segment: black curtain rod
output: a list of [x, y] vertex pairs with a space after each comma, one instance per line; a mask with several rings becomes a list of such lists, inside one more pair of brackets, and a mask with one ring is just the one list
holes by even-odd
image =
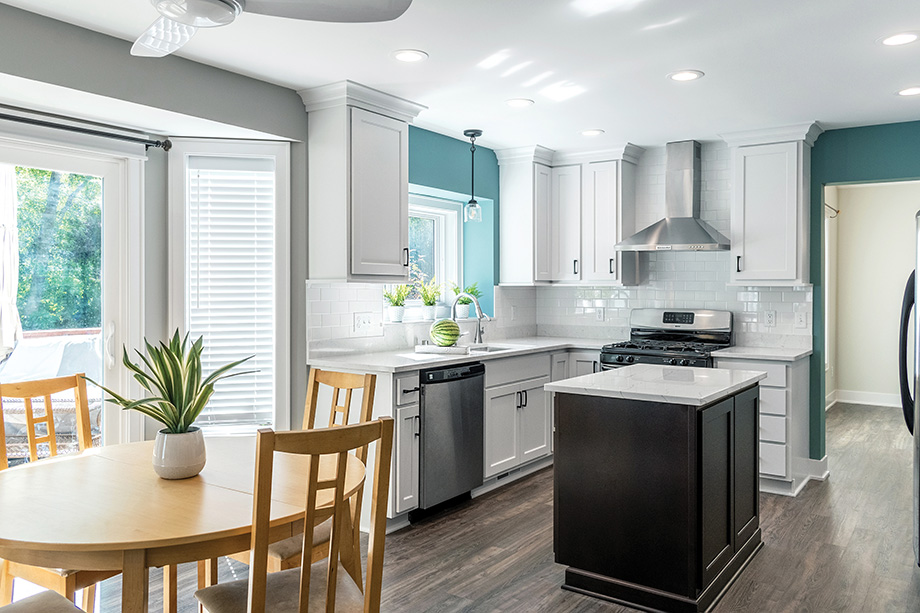
[[172, 143], [168, 138], [162, 141], [135, 137], [85, 128], [25, 117], [0, 113], [0, 119], [44, 127], [63, 130], [72, 132], [130, 142], [141, 144], [145, 145], [145, 150], [151, 147], [158, 147], [167, 152], [171, 149]]

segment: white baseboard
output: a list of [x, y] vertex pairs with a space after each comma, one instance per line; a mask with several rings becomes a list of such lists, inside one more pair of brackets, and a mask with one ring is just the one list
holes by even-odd
[[838, 399], [838, 390], [834, 390], [826, 394], [826, 400], [825, 411], [829, 410], [836, 403]]
[[826, 480], [829, 476], [828, 459], [826, 454], [822, 459], [818, 460], [812, 459], [805, 459], [801, 461], [801, 467], [810, 478], [822, 481]]
[[901, 407], [900, 398], [899, 394], [867, 392], [844, 390], [836, 390], [836, 402], [841, 402], [864, 405], [869, 405], [889, 407]]
[[550, 456], [534, 461], [528, 464], [514, 469], [498, 477], [493, 477], [486, 480], [483, 485], [471, 491], [471, 497], [475, 498], [542, 469], [553, 464], [553, 455]]

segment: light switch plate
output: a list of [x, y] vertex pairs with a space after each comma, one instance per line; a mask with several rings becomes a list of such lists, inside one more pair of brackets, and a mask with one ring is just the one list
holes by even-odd
[[795, 328], [807, 328], [807, 312], [795, 312], [795, 320], [794, 324]]
[[602, 307], [600, 307], [596, 309], [596, 319], [599, 321], [605, 321], [605, 309]]
[[354, 313], [354, 331], [360, 331], [368, 329], [372, 326], [372, 314], [368, 312], [362, 313]]
[[776, 323], [776, 310], [765, 310], [764, 313], [764, 325], [768, 327], [775, 327]]

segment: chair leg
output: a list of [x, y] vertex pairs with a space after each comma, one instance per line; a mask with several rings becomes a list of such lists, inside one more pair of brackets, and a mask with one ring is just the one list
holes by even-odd
[[82, 599], [82, 609], [88, 613], [93, 613], [95, 605], [96, 585], [98, 584], [93, 584], [83, 588]]
[[[218, 583], [218, 561], [215, 557], [211, 559], [203, 560], [198, 561], [198, 588], [202, 589]], [[199, 613], [206, 613], [203, 605], [199, 602], [198, 607]]]
[[177, 596], [177, 565], [169, 565], [163, 567], [163, 613], [176, 613], [178, 609]]
[[5, 606], [12, 603], [14, 577], [9, 574], [9, 563], [5, 560], [0, 560], [0, 606]]

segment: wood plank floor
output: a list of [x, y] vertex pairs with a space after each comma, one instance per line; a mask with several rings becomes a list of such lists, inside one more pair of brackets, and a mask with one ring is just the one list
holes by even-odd
[[[796, 499], [765, 494], [761, 496], [762, 526], [765, 546], [713, 610], [719, 612], [831, 612], [920, 611], [920, 569], [915, 568], [911, 543], [911, 442], [899, 410], [839, 404], [827, 414], [827, 435], [831, 477], [827, 482], [811, 482]], [[631, 610], [560, 589], [564, 568], [552, 562], [552, 469], [548, 469], [387, 537], [382, 610], [390, 612], [532, 612], [587, 613]], [[197, 610], [193, 597], [195, 566], [187, 565], [180, 572], [180, 611], [191, 613]], [[120, 580], [114, 577], [102, 586], [101, 611], [119, 611]], [[227, 561], [221, 565], [221, 581], [245, 577], [247, 566]], [[155, 570], [151, 578], [151, 611], [161, 606], [159, 575]]]

